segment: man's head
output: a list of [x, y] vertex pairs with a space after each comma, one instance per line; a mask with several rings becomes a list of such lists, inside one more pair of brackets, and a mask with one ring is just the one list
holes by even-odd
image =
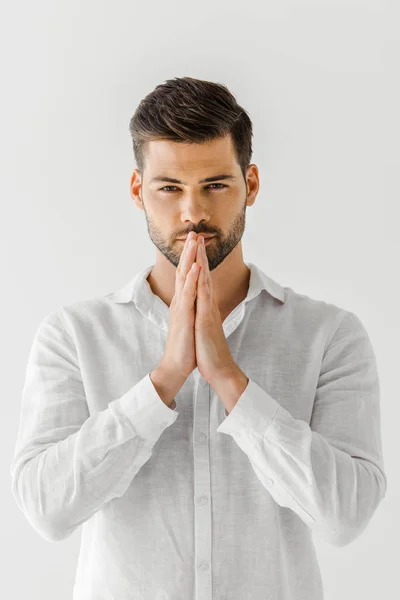
[[[246, 207], [253, 204], [258, 190], [258, 171], [256, 165], [249, 165], [252, 152], [251, 146], [252, 126], [248, 115], [239, 105], [226, 87], [215, 83], [185, 77], [180, 79], [168, 80], [165, 85], [160, 85], [141, 102], [130, 123], [134, 152], [138, 168], [133, 173], [131, 179], [131, 194], [138, 208], [144, 210], [149, 234], [152, 241], [165, 258], [177, 268], [184, 242], [177, 239], [185, 237], [191, 231], [215, 236], [206, 246], [210, 270], [215, 269], [236, 246], [240, 241], [244, 231]], [[202, 181], [211, 177], [214, 181]]]

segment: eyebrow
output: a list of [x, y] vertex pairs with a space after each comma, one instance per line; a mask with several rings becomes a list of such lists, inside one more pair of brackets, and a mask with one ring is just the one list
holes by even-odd
[[[227, 174], [218, 175], [203, 179], [198, 182], [199, 184], [216, 181], [221, 180], [235, 180], [236, 178], [235, 176]], [[164, 182], [175, 183], [184, 185], [188, 185], [186, 183], [174, 178], [167, 177], [163, 175], [158, 176], [154, 177], [150, 180], [150, 183], [157, 182]]]

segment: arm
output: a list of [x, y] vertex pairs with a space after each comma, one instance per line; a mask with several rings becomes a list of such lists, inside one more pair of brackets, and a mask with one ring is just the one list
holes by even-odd
[[177, 377], [172, 370], [165, 370], [161, 363], [150, 374], [151, 380], [158, 394], [163, 402], [172, 409], [175, 410], [176, 406], [176, 403], [174, 399], [176, 395], [186, 380], [186, 378]]
[[244, 391], [217, 431], [231, 435], [248, 457], [256, 476], [280, 506], [289, 508], [327, 542], [337, 546], [348, 544], [362, 533], [386, 492], [387, 482], [383, 464], [380, 425], [380, 389], [376, 361], [369, 337], [362, 323], [354, 313], [345, 312], [323, 357], [310, 426], [304, 421], [293, 418], [289, 412], [251, 379]]
[[107, 409], [90, 415], [88, 409], [75, 346], [55, 311], [44, 319], [36, 332], [28, 360], [23, 391], [19, 431], [11, 468], [12, 492], [18, 505], [32, 526], [45, 538], [51, 541], [64, 539], [112, 499], [123, 495], [141, 467], [152, 456], [152, 448], [166, 427], [175, 422], [180, 412], [172, 410], [159, 396], [148, 374], [124, 394], [110, 402]]

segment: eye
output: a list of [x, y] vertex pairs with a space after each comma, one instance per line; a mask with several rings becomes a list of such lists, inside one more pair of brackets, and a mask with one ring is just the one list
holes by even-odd
[[224, 184], [217, 183], [211, 184], [208, 186], [205, 187], [211, 187], [213, 185], [217, 185], [222, 187], [219, 188], [215, 188], [217, 189], [221, 189], [227, 187], [229, 187]]
[[[222, 186], [218, 188], [212, 188], [215, 189], [220, 189], [228, 187], [227, 185], [219, 183], [212, 183], [214, 184], [210, 184], [204, 189], [211, 188], [211, 186]], [[160, 191], [165, 191], [163, 192], [169, 193], [170, 190], [167, 190], [167, 188], [173, 188], [177, 189], [176, 186], [165, 186], [162, 188], [160, 188]]]

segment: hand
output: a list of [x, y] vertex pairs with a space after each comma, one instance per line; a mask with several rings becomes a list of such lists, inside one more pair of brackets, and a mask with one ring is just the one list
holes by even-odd
[[[176, 271], [175, 290], [169, 309], [169, 320], [168, 333], [164, 353], [160, 362], [160, 366], [166, 367], [167, 371], [175, 373], [186, 379], [197, 365], [196, 360], [194, 333], [195, 311], [195, 300], [197, 292], [197, 283], [199, 268], [195, 261], [197, 245], [195, 232], [190, 232], [185, 242]], [[194, 245], [190, 248], [190, 242], [194, 239]], [[194, 264], [195, 268], [191, 269]]]
[[224, 376], [236, 372], [238, 368], [231, 354], [223, 329], [219, 308], [215, 301], [206, 248], [202, 242], [203, 236], [199, 234], [197, 240], [197, 251], [196, 260], [201, 268], [197, 283], [196, 311], [195, 316], [195, 350], [198, 370], [210, 385], [214, 378]]

